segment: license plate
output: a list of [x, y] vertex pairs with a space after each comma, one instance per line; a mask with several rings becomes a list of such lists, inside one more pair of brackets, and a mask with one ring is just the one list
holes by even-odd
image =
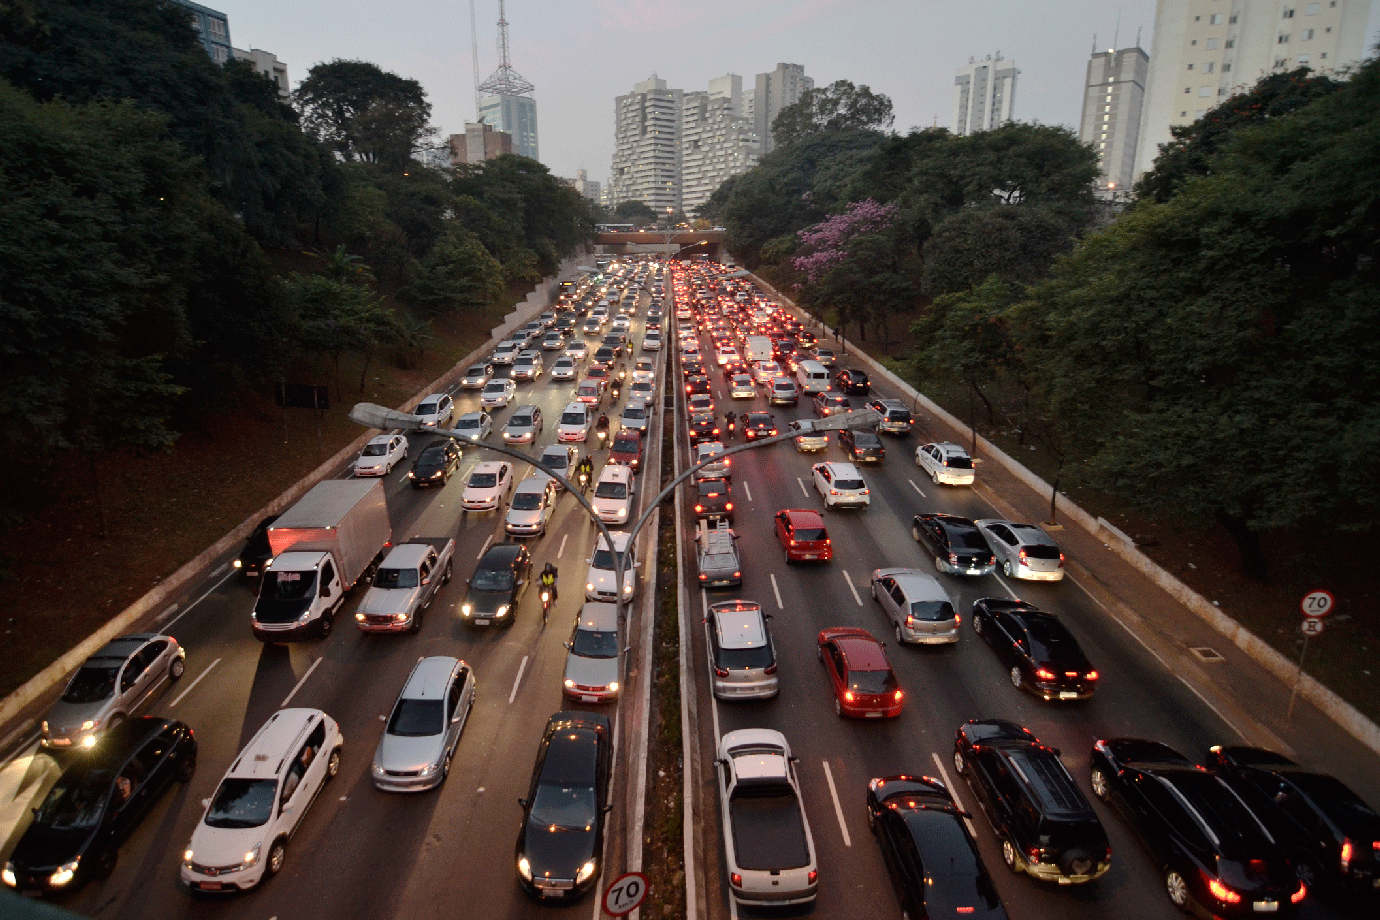
[[1078, 694], [1075, 692], [1063, 691], [1059, 693], [1059, 699], [1072, 699], [1076, 698]]
[[486, 618], [481, 618], [474, 621], [475, 625], [480, 626], [486, 626], [490, 624], [490, 620]]
[[980, 567], [974, 566], [968, 569], [968, 573], [976, 575], [980, 573]]
[[812, 560], [817, 558], [817, 554], [811, 553], [802, 554], [802, 559], [807, 560]]
[[867, 712], [865, 715], [866, 718], [880, 718], [882, 715], [882, 713], [873, 711], [874, 712]]
[[1253, 903], [1253, 910], [1257, 912], [1276, 912], [1278, 909], [1278, 902], [1274, 901], [1258, 901]]
[[600, 701], [596, 696], [588, 695], [582, 695], [580, 698], [581, 702], [592, 703]]
[[223, 887], [223, 883], [219, 882], [199, 882], [198, 887], [202, 890], [221, 890]]

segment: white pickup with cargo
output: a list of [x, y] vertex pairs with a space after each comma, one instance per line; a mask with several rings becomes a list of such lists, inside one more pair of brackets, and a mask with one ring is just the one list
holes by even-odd
[[737, 536], [726, 521], [720, 520], [716, 522], [700, 521], [695, 538], [698, 548], [698, 579], [701, 586], [707, 588], [734, 586], [742, 584], [741, 560], [736, 542]]
[[251, 617], [254, 636], [263, 641], [290, 641], [314, 634], [327, 636], [348, 592], [360, 581], [368, 581], [391, 541], [391, 527], [382, 481], [334, 480], [319, 483], [268, 527], [268, 541], [275, 558], [267, 565]]
[[816, 897], [818, 877], [815, 849], [802, 803], [793, 755], [783, 734], [769, 729], [742, 729], [726, 733], [719, 742], [717, 763], [720, 773], [719, 789], [729, 888], [738, 903], [769, 906], [811, 903]]
[[773, 360], [773, 352], [771, 339], [767, 336], [757, 335], [749, 335], [745, 337], [743, 351], [745, 359], [750, 366], [759, 362], [768, 362]]
[[428, 608], [443, 585], [451, 581], [455, 540], [447, 538], [414, 538], [391, 549], [379, 568], [355, 615], [356, 625], [364, 632], [388, 633], [395, 632], [415, 632], [420, 629], [424, 610]]

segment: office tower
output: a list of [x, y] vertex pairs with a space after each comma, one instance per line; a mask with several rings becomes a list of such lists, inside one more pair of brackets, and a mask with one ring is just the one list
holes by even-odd
[[804, 65], [779, 63], [773, 71], [756, 75], [752, 99], [752, 113], [754, 129], [758, 137], [762, 156], [768, 153], [776, 146], [770, 130], [772, 123], [783, 108], [798, 101], [805, 92], [814, 88], [814, 79], [804, 76]]
[[956, 135], [967, 135], [978, 131], [989, 130], [1011, 120], [1013, 115], [1016, 79], [1020, 72], [1012, 62], [1004, 60], [999, 51], [994, 57], [990, 55], [981, 61], [970, 57], [968, 64], [958, 69], [955, 79], [955, 100], [952, 130]]
[[601, 202], [601, 182], [587, 179], [587, 170], [579, 169], [576, 174], [576, 178], [572, 184], [576, 191], [589, 200], [596, 203]]
[[681, 208], [689, 214], [702, 206], [725, 179], [747, 171], [755, 165], [759, 157], [760, 142], [752, 125], [742, 114], [742, 78], [734, 73], [710, 81], [709, 90], [684, 93], [681, 106]]
[[1081, 141], [1091, 144], [1098, 154], [1101, 174], [1098, 184], [1098, 192], [1107, 197], [1129, 189], [1132, 182], [1150, 57], [1141, 49], [1136, 47], [1117, 50], [1094, 51], [1088, 63], [1079, 135]]
[[613, 206], [626, 201], [641, 200], [659, 214], [680, 210], [680, 113], [682, 90], [668, 87], [665, 81], [653, 75], [649, 79], [636, 84], [631, 92], [615, 99], [615, 148], [609, 185], [609, 200]]
[[506, 132], [496, 130], [492, 125], [484, 122], [465, 123], [465, 134], [453, 134], [449, 136], [450, 159], [451, 165], [472, 164], [481, 163], [503, 154], [510, 154], [515, 152], [513, 137]]

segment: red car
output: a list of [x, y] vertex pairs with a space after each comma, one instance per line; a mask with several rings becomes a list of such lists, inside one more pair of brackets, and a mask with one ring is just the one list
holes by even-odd
[[785, 552], [787, 564], [799, 561], [829, 561], [832, 557], [832, 546], [822, 516], [814, 509], [786, 509], [778, 512], [775, 517], [775, 533]]
[[641, 433], [635, 429], [621, 428], [614, 438], [608, 459], [609, 464], [620, 464], [630, 466], [635, 473], [640, 472], [643, 453], [643, 445]]
[[818, 652], [834, 691], [837, 713], [841, 716], [861, 718], [888, 718], [900, 716], [903, 705], [903, 695], [881, 644], [865, 629], [854, 627], [836, 627], [823, 630], [818, 635]]

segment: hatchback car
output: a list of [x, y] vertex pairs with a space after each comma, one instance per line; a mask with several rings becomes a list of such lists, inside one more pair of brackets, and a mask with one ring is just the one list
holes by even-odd
[[841, 716], [863, 718], [895, 717], [900, 715], [903, 705], [903, 695], [880, 642], [864, 629], [853, 627], [834, 627], [820, 631], [817, 637], [818, 653], [834, 692], [836, 713]]
[[279, 515], [270, 515], [259, 521], [232, 563], [232, 567], [249, 577], [258, 577], [262, 572], [264, 567], [274, 556], [268, 537], [268, 529], [277, 519]]
[[476, 443], [486, 440], [492, 433], [493, 427], [492, 416], [486, 411], [464, 413], [455, 421], [453, 430], [456, 438]]
[[573, 358], [578, 362], [583, 362], [588, 356], [589, 351], [587, 343], [577, 340], [569, 343], [565, 349], [564, 354], [568, 355]]
[[994, 519], [980, 519], [975, 522], [1006, 576], [1025, 580], [1058, 581], [1064, 577], [1064, 556], [1057, 543], [1042, 530], [1034, 525]]
[[865, 372], [852, 368], [835, 371], [834, 385], [837, 390], [848, 395], [859, 395], [866, 396], [872, 391], [869, 379]]
[[546, 332], [541, 339], [541, 345], [543, 350], [548, 351], [560, 351], [564, 346], [564, 336], [560, 330], [553, 329]]
[[802, 561], [815, 561], [824, 562], [832, 559], [832, 545], [822, 517], [814, 509], [787, 509], [777, 512], [774, 519], [774, 528], [778, 541], [784, 548], [787, 564]]
[[618, 424], [621, 429], [636, 431], [642, 436], [646, 435], [650, 422], [650, 414], [647, 404], [639, 400], [634, 400], [630, 398], [625, 407], [619, 419]]
[[607, 540], [600, 534], [593, 555], [587, 560], [588, 568], [585, 590], [586, 601], [616, 601], [616, 582], [615, 565], [620, 563], [623, 568], [623, 597], [625, 601], [632, 599], [636, 591], [637, 579], [636, 542], [629, 547], [629, 534], [625, 532], [612, 532], [612, 550]]
[[108, 878], [116, 863], [120, 846], [131, 835], [174, 782], [187, 783], [196, 774], [197, 744], [191, 729], [181, 722], [142, 716], [120, 724], [107, 731], [99, 748], [67, 763], [55, 783], [32, 812], [32, 819], [11, 853], [0, 876], [6, 886], [25, 894], [53, 894], [74, 890], [90, 877]]
[[605, 702], [616, 698], [620, 692], [622, 676], [623, 649], [620, 642], [616, 605], [605, 602], [587, 602], [583, 606], [574, 626], [571, 637], [565, 645], [568, 652], [562, 691], [568, 698], [584, 703]]
[[956, 731], [953, 761], [956, 771], [966, 778], [999, 841], [1003, 860], [1013, 872], [1024, 872], [1033, 878], [1063, 884], [1086, 883], [1102, 876], [1110, 868], [1112, 852], [1104, 829], [1091, 806], [1060, 760], [1060, 751], [1042, 744], [1031, 731], [1004, 719], [970, 720]]
[[912, 520], [911, 536], [932, 555], [936, 570], [950, 574], [981, 576], [991, 574], [995, 569], [995, 557], [973, 521], [959, 516], [940, 513], [917, 514]]
[[747, 374], [734, 374], [729, 381], [729, 394], [731, 399], [754, 399], [757, 394], [757, 389], [752, 377]]
[[528, 404], [518, 407], [510, 417], [502, 433], [503, 442], [510, 444], [531, 444], [543, 431], [543, 417], [540, 407]]
[[621, 525], [629, 521], [636, 492], [635, 480], [631, 467], [615, 464], [606, 464], [601, 471], [595, 485], [591, 504], [601, 520], [607, 524]]
[[482, 389], [492, 378], [494, 374], [494, 367], [492, 363], [477, 363], [469, 367], [459, 383], [463, 389]]
[[578, 373], [576, 360], [571, 356], [566, 354], [557, 358], [551, 368], [550, 374], [552, 381], [565, 381], [575, 379]]
[[428, 445], [419, 455], [407, 475], [409, 481], [414, 488], [422, 488], [436, 485], [445, 486], [453, 473], [458, 469], [462, 456], [461, 448], [452, 438]]
[[383, 435], [372, 438], [365, 446], [353, 465], [352, 474], [357, 477], [381, 477], [389, 473], [397, 463], [406, 458], [408, 454], [408, 442], [405, 436], [400, 435]]
[[688, 425], [688, 435], [690, 446], [693, 450], [700, 442], [714, 441], [720, 441], [721, 431], [716, 419], [711, 412], [703, 412], [690, 415]]
[[1117, 737], [1094, 743], [1090, 760], [1090, 779], [1094, 795], [1111, 805], [1135, 830], [1162, 874], [1164, 889], [1173, 905], [1183, 911], [1223, 918], [1257, 916], [1295, 917], [1307, 892], [1283, 849], [1241, 797], [1218, 775], [1203, 769], [1161, 741]]
[[924, 471], [930, 475], [933, 482], [938, 485], [972, 486], [975, 478], [974, 464], [967, 452], [960, 446], [948, 442], [923, 444], [916, 448], [915, 461]]
[[994, 884], [986, 871], [965, 820], [969, 818], [942, 783], [927, 776], [899, 775], [870, 780], [866, 798], [868, 825], [878, 843], [905, 917], [918, 918], [960, 917], [1007, 920]]
[[744, 439], [750, 441], [775, 436], [779, 433], [774, 417], [771, 413], [763, 412], [748, 412], [742, 418], [742, 428]]
[[974, 631], [984, 638], [1007, 668], [1013, 686], [1027, 690], [1047, 700], [1078, 700], [1090, 698], [1096, 690], [1099, 674], [1086, 657], [1076, 639], [1058, 618], [1023, 601], [1000, 598], [982, 598], [974, 603], [972, 618]]
[[798, 452], [810, 452], [827, 450], [829, 438], [826, 430], [816, 427], [816, 420], [806, 418], [792, 421], [788, 426], [788, 431], [794, 435], [793, 442]]
[[773, 405], [795, 405], [799, 395], [799, 389], [794, 379], [785, 376], [773, 378], [768, 389], [768, 402]]
[[41, 724], [40, 743], [50, 749], [91, 748], [96, 747], [104, 733], [133, 715], [162, 685], [178, 680], [185, 672], [185, 651], [173, 637], [151, 633], [135, 633], [112, 640], [87, 659], [71, 678], [58, 701], [51, 707]]
[[870, 504], [870, 492], [861, 474], [853, 464], [837, 462], [816, 463], [812, 468], [812, 479], [815, 487], [822, 497], [826, 511], [841, 507], [867, 508]]
[[692, 475], [694, 482], [703, 479], [719, 478], [730, 479], [732, 469], [731, 458], [725, 456], [725, 448], [723, 443], [718, 441], [703, 441], [696, 445], [692, 458], [692, 464], [702, 464], [697, 467]]
[[537, 900], [575, 900], [596, 886], [601, 870], [605, 817], [612, 806], [608, 804], [612, 775], [612, 726], [604, 715], [585, 712], [559, 712], [550, 717], [539, 745], [528, 793], [518, 801], [524, 812], [515, 852], [517, 874], [524, 891]]
[[871, 596], [882, 608], [893, 626], [893, 632], [898, 643], [933, 644], [952, 644], [958, 641], [960, 619], [947, 595], [934, 577], [917, 569], [901, 568], [885, 568], [873, 571], [871, 578]]
[[644, 335], [642, 340], [641, 347], [643, 351], [659, 351], [662, 347], [663, 338], [659, 331], [648, 330]]
[[543, 536], [555, 507], [556, 493], [556, 483], [550, 477], [534, 472], [531, 476], [519, 482], [514, 490], [505, 519], [505, 532], [514, 537]]
[[631, 376], [633, 382], [643, 380], [655, 382], [656, 377], [655, 363], [651, 358], [641, 357], [636, 360]]
[[477, 465], [471, 473], [462, 495], [462, 506], [464, 510], [490, 510], [498, 508], [512, 485], [513, 470], [512, 463], [505, 461], [485, 461]]
[[732, 521], [734, 516], [731, 484], [726, 478], [701, 478], [694, 483], [694, 511], [697, 520], [725, 520]]
[[[553, 470], [561, 476], [568, 479], [573, 475], [579, 459], [579, 449], [565, 444], [557, 444], [546, 447], [538, 461]], [[565, 491], [565, 486], [558, 480], [554, 480], [557, 491]], [[539, 468], [533, 472], [533, 476], [542, 476], [547, 475]]]
[[[587, 441], [589, 431], [594, 421], [594, 417], [588, 405], [584, 401], [580, 400], [566, 404], [559, 418], [557, 432], [557, 441], [563, 443], [577, 442], [582, 443]], [[590, 386], [597, 388], [597, 383]]]
[[379, 790], [402, 792], [421, 791], [439, 786], [448, 775], [453, 755], [474, 702], [475, 682], [471, 669], [465, 662], [451, 656], [424, 657], [415, 664], [392, 709], [374, 755], [371, 771], [374, 784]]
[[710, 605], [705, 621], [708, 657], [713, 693], [717, 699], [762, 699], [776, 696], [779, 691], [778, 666], [768, 621], [772, 618], [757, 603], [745, 600], [730, 600]]
[[846, 396], [840, 393], [829, 391], [814, 394], [812, 401], [814, 414], [821, 418], [852, 410], [851, 403]]
[[504, 378], [491, 380], [483, 389], [480, 396], [480, 405], [487, 408], [506, 407], [515, 394], [515, 384], [512, 379]]
[[418, 417], [418, 426], [422, 429], [449, 428], [455, 414], [455, 406], [451, 397], [446, 393], [428, 395], [415, 408], [413, 414]]
[[510, 339], [498, 344], [490, 359], [492, 364], [496, 366], [511, 366], [523, 347], [520, 343]]
[[643, 436], [637, 429], [623, 428], [616, 433], [611, 444], [607, 462], [611, 464], [629, 466], [635, 474], [641, 472], [643, 455]]
[[885, 447], [875, 430], [864, 428], [844, 428], [838, 432], [838, 443], [846, 455], [855, 463], [882, 463], [885, 457]]
[[492, 544], [480, 559], [472, 575], [467, 581], [468, 591], [460, 606], [461, 621], [469, 626], [509, 625], [514, 621], [516, 609], [530, 582], [531, 556], [526, 547], [513, 541]]
[[837, 357], [833, 349], [826, 347], [817, 347], [813, 349], [814, 359], [827, 368], [831, 368], [836, 366]]
[[897, 399], [874, 399], [868, 402], [868, 406], [882, 416], [878, 426], [878, 431], [906, 436], [910, 432], [913, 422], [911, 411], [903, 402]]

